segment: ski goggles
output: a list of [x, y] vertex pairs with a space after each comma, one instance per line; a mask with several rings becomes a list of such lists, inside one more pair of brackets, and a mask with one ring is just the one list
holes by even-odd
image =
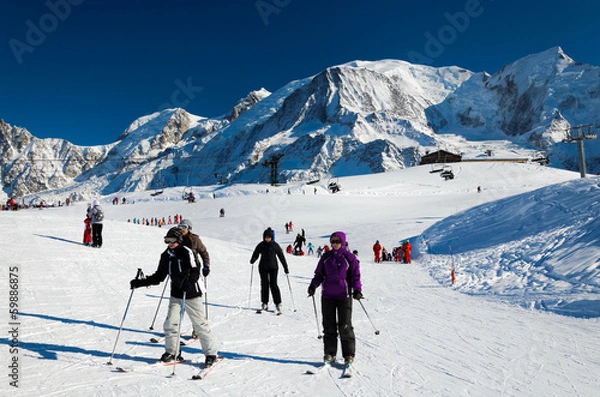
[[165, 244], [170, 244], [178, 242], [178, 239], [174, 237], [165, 237], [164, 240]]

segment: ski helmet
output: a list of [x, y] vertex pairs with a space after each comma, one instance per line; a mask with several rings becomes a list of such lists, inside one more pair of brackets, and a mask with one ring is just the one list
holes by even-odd
[[181, 244], [183, 241], [183, 235], [181, 232], [181, 230], [175, 227], [171, 228], [171, 230], [170, 228], [165, 237], [165, 239], [168, 238], [175, 238], [177, 243]]
[[192, 229], [192, 222], [187, 219], [182, 219], [178, 225], [178, 228], [181, 229], [186, 229], [191, 231]]

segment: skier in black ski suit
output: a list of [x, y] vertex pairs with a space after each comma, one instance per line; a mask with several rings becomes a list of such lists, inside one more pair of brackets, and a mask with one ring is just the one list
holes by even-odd
[[301, 255], [303, 254], [302, 250], [302, 246], [306, 243], [306, 239], [304, 235], [304, 230], [302, 230], [302, 234], [297, 234], [297, 236], [294, 242], [294, 247], [293, 251], [295, 255]]
[[278, 312], [281, 312], [281, 302], [282, 302], [280, 290], [277, 283], [278, 267], [277, 259], [278, 257], [284, 269], [285, 274], [289, 274], [288, 265], [282, 250], [278, 243], [272, 240], [273, 235], [272, 228], [267, 228], [263, 234], [263, 241], [258, 244], [255, 249], [249, 262], [253, 264], [260, 255], [260, 260], [258, 268], [261, 280], [261, 294], [262, 310], [268, 310], [269, 294], [269, 288]]

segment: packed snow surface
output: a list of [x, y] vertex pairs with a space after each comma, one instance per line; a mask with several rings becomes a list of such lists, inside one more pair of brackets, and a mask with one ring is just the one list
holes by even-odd
[[[314, 185], [246, 185], [193, 187], [196, 203], [182, 201], [183, 188], [172, 188], [152, 197], [152, 191], [115, 195], [128, 204], [111, 205], [114, 196], [100, 198], [105, 211], [104, 246], [99, 250], [82, 245], [86, 201], [63, 207], [0, 212], [4, 280], [1, 284], [5, 332], [1, 339], [5, 375], [0, 388], [2, 395], [45, 396], [596, 396], [600, 387], [600, 254], [598, 207], [600, 180], [596, 177], [580, 179], [579, 174], [533, 165], [483, 162], [452, 165], [456, 179], [445, 181], [428, 165], [382, 174], [340, 178], [341, 192], [329, 194], [326, 179]], [[315, 248], [327, 243], [332, 231], [346, 231], [350, 247], [360, 253], [365, 311], [355, 303], [353, 321], [358, 342], [354, 378], [340, 379], [341, 369], [335, 367], [318, 375], [303, 374], [322, 360], [320, 304], [318, 318], [306, 290], [318, 260], [315, 255], [286, 256], [290, 267], [289, 279], [280, 271], [279, 279], [285, 314], [254, 314], [260, 303], [258, 269], [248, 263], [252, 252], [268, 225], [276, 231], [276, 240], [285, 248], [303, 228]], [[116, 366], [133, 367], [156, 360], [163, 352], [163, 345], [150, 343], [150, 338], [161, 338], [167, 302], [165, 297], [153, 323], [164, 285], [130, 291], [129, 282], [140, 267], [146, 275], [155, 271], [168, 227], [134, 225], [133, 218], [172, 217], [178, 213], [190, 220], [210, 252], [212, 272], [207, 280], [209, 321], [225, 360], [204, 380], [191, 380], [204, 358], [199, 343], [182, 347], [187, 362], [173, 368], [118, 374]], [[414, 247], [412, 264], [373, 261], [372, 246], [377, 239], [389, 250], [408, 238]], [[19, 302], [15, 318], [9, 318], [9, 304]], [[287, 235], [283, 225], [292, 220], [294, 231]], [[455, 266], [456, 284], [450, 284], [450, 268]], [[189, 333], [191, 326], [186, 317], [181, 328]], [[227, 216], [218, 217], [222, 207]]]

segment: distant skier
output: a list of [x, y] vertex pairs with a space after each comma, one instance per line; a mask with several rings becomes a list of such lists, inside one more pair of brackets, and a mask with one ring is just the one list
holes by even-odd
[[256, 247], [251, 257], [250, 262], [252, 264], [260, 257], [258, 269], [261, 281], [261, 310], [268, 310], [269, 296], [270, 291], [278, 313], [281, 313], [281, 304], [282, 302], [280, 290], [277, 283], [278, 267], [278, 258], [284, 269], [285, 274], [289, 274], [288, 265], [282, 250], [278, 243], [272, 240], [272, 229], [268, 228], [263, 233], [263, 240]]
[[294, 242], [294, 245], [293, 250], [295, 255], [302, 255], [304, 254], [302, 249], [303, 245], [306, 241], [306, 239], [303, 235], [299, 234], [297, 234], [297, 236]]
[[95, 200], [90, 211], [90, 215], [92, 227], [92, 247], [101, 248], [103, 244], [103, 238], [102, 234], [103, 230], [103, 225], [104, 213], [102, 208], [97, 200]]
[[411, 254], [412, 246], [408, 240], [407, 240], [403, 242], [402, 247], [403, 262], [409, 264], [411, 263]]
[[83, 244], [86, 246], [90, 246], [92, 243], [92, 234], [91, 221], [90, 217], [86, 215], [86, 217], [84, 221], [85, 227], [84, 226]]
[[382, 247], [378, 240], [375, 241], [377, 242], [373, 245], [374, 259], [375, 263], [380, 263], [381, 261], [381, 253]]
[[389, 255], [390, 255], [387, 251], [385, 247], [383, 247], [381, 253], [381, 260], [384, 261], [388, 261], [390, 260]]

